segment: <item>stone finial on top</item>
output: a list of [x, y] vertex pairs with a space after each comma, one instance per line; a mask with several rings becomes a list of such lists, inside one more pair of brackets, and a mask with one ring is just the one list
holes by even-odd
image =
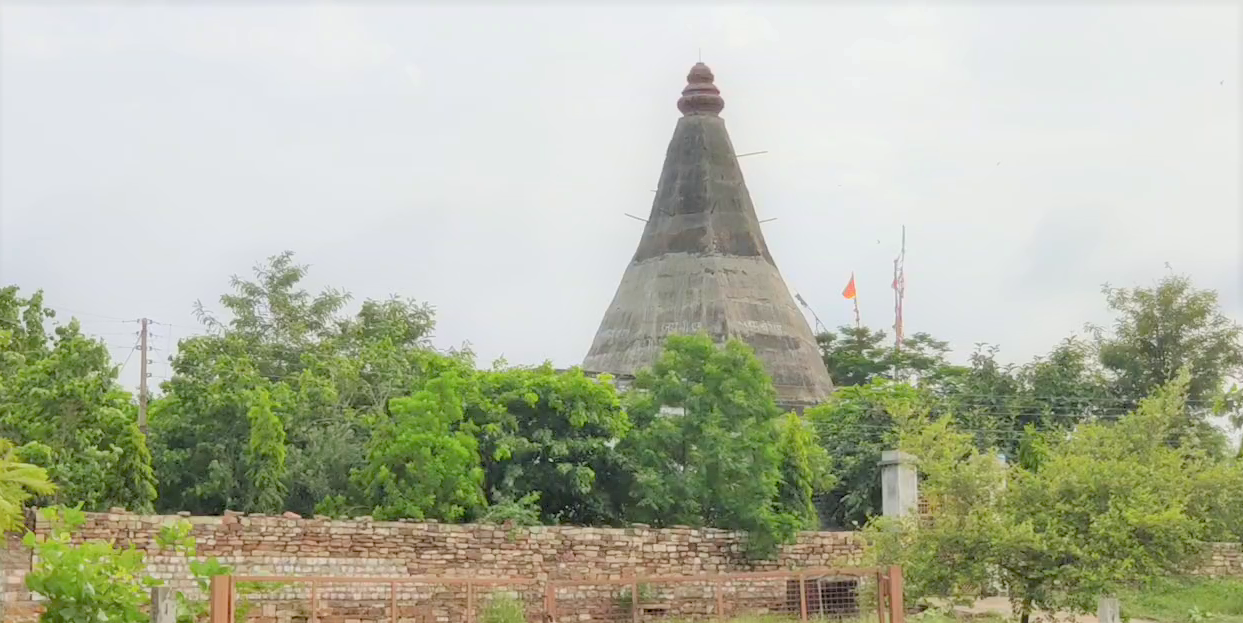
[[702, 62], [698, 62], [691, 69], [687, 77], [687, 86], [683, 89], [682, 94], [677, 103], [678, 109], [685, 115], [702, 114], [717, 115], [724, 109], [724, 102], [719, 90], [714, 84], [714, 75], [708, 66]]

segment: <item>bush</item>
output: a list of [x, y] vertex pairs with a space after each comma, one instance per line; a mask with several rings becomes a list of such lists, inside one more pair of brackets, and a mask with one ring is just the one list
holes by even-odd
[[142, 577], [145, 568], [142, 552], [134, 548], [118, 549], [110, 543], [93, 541], [71, 546], [72, 532], [85, 522], [85, 515], [79, 508], [45, 508], [40, 513], [53, 524], [51, 533], [44, 538], [28, 532], [22, 542], [33, 551], [38, 560], [25, 578], [27, 588], [46, 599], [44, 612], [40, 616], [39, 623], [147, 623], [150, 619], [142, 610], [148, 599], [148, 589], [155, 583]]
[[479, 618], [479, 623], [526, 623], [525, 609], [522, 602], [514, 595], [507, 593], [500, 593], [490, 598], [485, 605]]

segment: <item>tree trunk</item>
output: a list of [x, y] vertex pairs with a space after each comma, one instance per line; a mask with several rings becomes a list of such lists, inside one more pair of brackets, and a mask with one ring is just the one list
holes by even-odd
[[1020, 609], [1020, 623], [1030, 623], [1030, 618], [1033, 607], [1033, 602], [1029, 599], [1024, 599], [1021, 604]]

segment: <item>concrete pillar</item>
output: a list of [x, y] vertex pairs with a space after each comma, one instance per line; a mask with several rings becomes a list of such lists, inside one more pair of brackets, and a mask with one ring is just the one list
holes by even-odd
[[1121, 609], [1119, 599], [1112, 597], [1105, 597], [1103, 596], [1098, 598], [1098, 611], [1097, 618], [1099, 623], [1121, 623]]
[[918, 483], [915, 456], [899, 451], [883, 451], [879, 465], [881, 469], [882, 505], [883, 515], [889, 517], [900, 517], [915, 514], [918, 510]]
[[152, 623], [176, 623], [177, 617], [176, 597], [172, 589], [166, 586], [151, 588], [151, 609]]

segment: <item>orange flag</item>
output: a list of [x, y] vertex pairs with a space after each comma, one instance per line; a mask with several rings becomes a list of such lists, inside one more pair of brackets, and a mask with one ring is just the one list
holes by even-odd
[[842, 293], [843, 297], [847, 299], [856, 299], [856, 291], [855, 278], [853, 272], [849, 282], [846, 286]]

